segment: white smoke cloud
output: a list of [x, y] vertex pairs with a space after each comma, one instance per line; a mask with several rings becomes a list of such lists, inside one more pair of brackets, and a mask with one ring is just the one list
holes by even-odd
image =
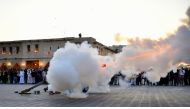
[[69, 43], [66, 43], [64, 48], [61, 48], [57, 50], [54, 54], [53, 58], [51, 59], [50, 64], [47, 75], [47, 80], [49, 84], [48, 89], [54, 91], [59, 91], [64, 93], [66, 92], [67, 97], [76, 98], [83, 98], [87, 97], [87, 94], [82, 93], [82, 91], [85, 87], [89, 87], [91, 93], [92, 92], [109, 92], [109, 88], [108, 84], [109, 80], [112, 76], [111, 71], [108, 67], [104, 68], [100, 66], [103, 64], [110, 63], [112, 60], [112, 58], [108, 56], [104, 57], [105, 56], [99, 56], [96, 48], [92, 48], [91, 45], [87, 44], [87, 42], [84, 42], [80, 45], [73, 44], [68, 42]]
[[85, 42], [80, 45], [76, 45], [71, 43], [66, 43], [64, 48], [61, 48], [59, 49], [55, 52], [53, 57], [50, 62], [50, 66], [48, 70], [47, 79], [48, 82], [50, 83], [49, 88], [50, 89], [54, 91], [58, 91], [62, 92], [66, 90], [69, 90], [73, 92], [72, 95], [73, 97], [73, 93], [81, 93], [81, 92], [84, 87], [91, 86], [96, 82], [99, 71], [98, 54], [97, 49], [92, 48], [91, 46], [86, 43], [88, 42]]
[[[132, 39], [128, 39], [129, 45], [123, 48], [122, 52], [118, 53], [113, 56], [99, 56], [96, 48], [92, 48], [87, 42], [84, 42], [80, 45], [70, 43], [66, 43], [64, 48], [57, 50], [54, 54], [53, 58], [51, 59], [49, 69], [48, 68], [47, 80], [49, 84], [48, 89], [54, 91], [59, 91], [65, 93], [68, 97], [75, 98], [84, 98], [89, 95], [82, 93], [83, 88], [89, 87], [89, 93], [106, 93], [110, 91], [108, 84], [112, 76], [120, 71], [127, 76], [125, 78], [129, 78], [140, 73], [144, 70], [146, 72], [145, 76], [152, 82], [158, 82], [161, 77], [165, 77], [169, 71], [173, 69], [176, 71], [177, 65], [181, 62], [190, 63], [190, 13], [190, 7], [187, 12], [188, 18], [187, 25], [183, 25], [178, 28], [174, 34], [168, 36], [167, 38], [158, 40], [144, 39], [138, 39], [140, 38]], [[121, 86], [128, 86], [127, 80], [120, 80]]]
[[116, 62], [118, 66], [118, 70], [122, 69], [122, 70], [126, 75], [137, 74], [141, 72], [142, 71], [146, 71], [147, 73], [146, 75], [149, 80], [153, 82], [158, 82], [160, 79], [160, 77], [165, 77], [169, 71], [173, 69], [176, 70], [177, 65], [181, 62], [190, 63], [190, 43], [189, 45], [190, 39], [190, 7], [187, 11], [187, 14], [188, 18], [186, 24], [179, 27], [174, 34], [169, 35], [167, 38], [158, 40], [144, 39], [138, 39], [140, 38], [133, 39], [129, 39], [127, 40], [129, 44], [127, 47], [123, 48], [122, 52], [118, 54], [117, 53], [117, 58]]

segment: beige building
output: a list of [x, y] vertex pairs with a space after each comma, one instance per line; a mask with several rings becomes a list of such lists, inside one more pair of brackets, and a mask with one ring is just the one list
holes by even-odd
[[113, 45], [108, 48], [110, 48], [118, 53], [123, 51], [121, 50], [128, 45]]
[[83, 43], [81, 42], [86, 41], [94, 47], [98, 49], [99, 54], [102, 55], [114, 54], [116, 52], [115, 51], [100, 43], [96, 41], [97, 40], [91, 37], [82, 37], [76, 38], [72, 37], [68, 37], [66, 38], [46, 39], [30, 40], [10, 41], [0, 42], [0, 67], [1, 69], [14, 68], [41, 68], [48, 67], [50, 59], [52, 58], [54, 52], [58, 49], [64, 46], [67, 41], [78, 44]]

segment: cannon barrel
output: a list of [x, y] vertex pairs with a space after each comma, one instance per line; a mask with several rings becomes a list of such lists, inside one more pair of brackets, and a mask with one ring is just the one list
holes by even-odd
[[46, 82], [44, 81], [42, 81], [29, 88], [23, 90], [18, 94], [26, 94], [33, 89], [43, 84], [44, 83]]

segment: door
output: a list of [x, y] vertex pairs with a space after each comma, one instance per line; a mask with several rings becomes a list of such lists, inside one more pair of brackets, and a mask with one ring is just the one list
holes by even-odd
[[38, 69], [39, 67], [39, 60], [34, 60], [30, 61], [26, 61], [26, 68]]

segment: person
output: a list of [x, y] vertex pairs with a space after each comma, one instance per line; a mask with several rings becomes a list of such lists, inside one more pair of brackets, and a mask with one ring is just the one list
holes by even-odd
[[27, 69], [25, 69], [24, 72], [24, 82], [27, 83]]
[[178, 77], [179, 71], [179, 69], [176, 70], [178, 71], [173, 73], [174, 86], [178, 86], [178, 85], [179, 81], [178, 83], [179, 79]]
[[89, 89], [89, 86], [87, 86], [83, 88], [82, 91], [83, 93], [87, 93]]
[[111, 81], [110, 80], [109, 85], [115, 85], [113, 84], [114, 82], [114, 76], [112, 76]]
[[42, 81], [42, 71], [38, 69], [37, 71], [36, 69], [36, 83], [40, 83], [38, 82]]
[[133, 86], [137, 84], [135, 84], [136, 82], [136, 75], [134, 73], [131, 77], [130, 82], [131, 80], [131, 85], [133, 85]]
[[16, 71], [17, 77], [17, 82], [15, 83], [19, 83], [20, 79], [20, 70], [18, 70]]
[[187, 72], [188, 78], [188, 82], [190, 86], [190, 68], [188, 68]]
[[3, 71], [3, 77], [2, 75], [3, 79], [2, 77], [3, 84], [6, 84], [8, 79], [7, 77], [8, 75], [7, 76], [7, 71], [5, 71], [7, 70]]
[[141, 78], [141, 74], [138, 74], [136, 78], [136, 85], [141, 85], [141, 80], [142, 82]]
[[10, 74], [9, 72], [10, 76], [10, 83], [13, 84], [13, 73], [14, 69], [11, 69], [9, 70]]
[[187, 85], [189, 85], [188, 80], [189, 79], [188, 76], [188, 68], [183, 69], [185, 70], [184, 80], [184, 84]]
[[165, 82], [164, 82], [167, 87], [169, 84], [169, 76], [168, 74], [165, 78]]
[[2, 71], [0, 69], [0, 83], [2, 83]]
[[36, 78], [36, 73], [34, 69], [33, 68], [31, 72], [32, 78], [32, 83], [34, 84], [36, 81], [35, 76]]
[[31, 70], [29, 68], [27, 71], [27, 83], [31, 84], [32, 83], [32, 79]]
[[113, 85], [114, 85], [118, 86], [119, 84], [119, 79], [118, 74], [115, 74], [113, 77]]
[[24, 84], [25, 82], [24, 78], [25, 80], [24, 76], [25, 78], [24, 74], [24, 70], [21, 70], [19, 75], [20, 77], [20, 81], [19, 82], [20, 84]]
[[145, 84], [146, 80], [146, 76], [145, 72], [142, 72], [142, 78], [141, 83], [142, 85], [146, 85], [146, 82]]
[[18, 80], [17, 73], [17, 71], [13, 71], [13, 84], [16, 84]]
[[147, 79], [147, 84], [148, 86], [152, 86], [152, 82]]
[[184, 79], [185, 71], [182, 67], [179, 71], [179, 82], [182, 87], [184, 84]]
[[46, 79], [46, 75], [47, 73], [45, 69], [42, 71], [42, 78], [44, 82]]
[[173, 83], [173, 73], [174, 73], [172, 69], [168, 74], [168, 81], [170, 86], [171, 86], [175, 85]]

